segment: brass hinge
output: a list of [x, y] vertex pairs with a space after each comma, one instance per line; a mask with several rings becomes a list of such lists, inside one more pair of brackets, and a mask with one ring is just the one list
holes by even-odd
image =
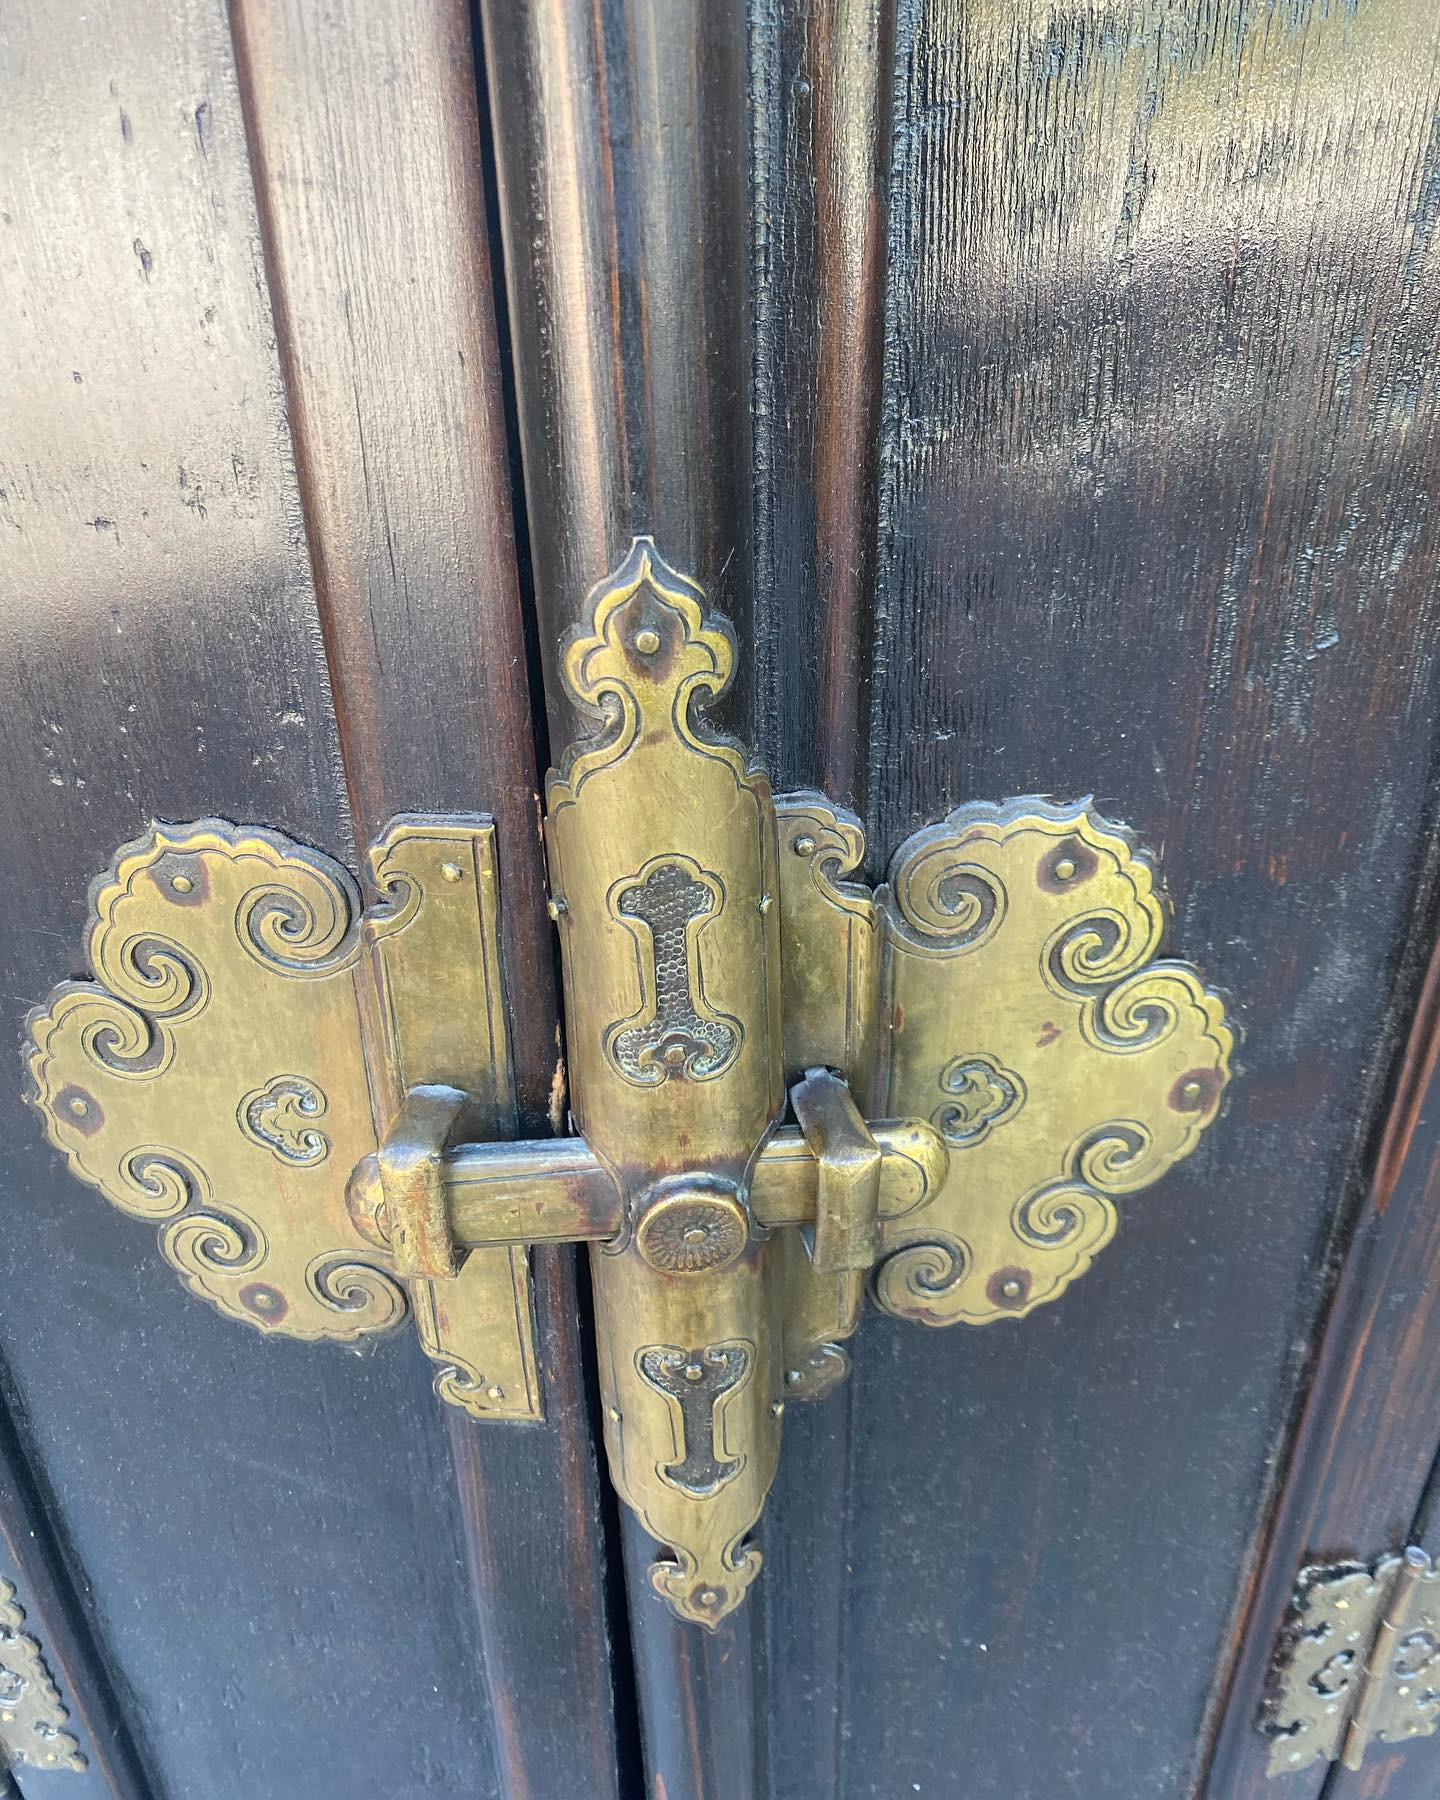
[[1340, 1760], [1350, 1771], [1359, 1769], [1368, 1745], [1377, 1740], [1396, 1743], [1434, 1734], [1440, 1712], [1440, 1573], [1424, 1550], [1412, 1547], [1368, 1565], [1351, 1561], [1307, 1567], [1300, 1572], [1293, 1607], [1278, 1642], [1261, 1726], [1272, 1739], [1268, 1768], [1270, 1776], [1301, 1770], [1317, 1760]]
[[498, 941], [494, 831], [488, 819], [402, 817], [370, 852], [371, 906], [346, 869], [272, 831], [216, 822], [151, 828], [94, 888], [89, 982], [64, 983], [29, 1021], [31, 1094], [75, 1172], [160, 1229], [163, 1252], [195, 1293], [261, 1330], [356, 1342], [413, 1314], [443, 1397], [480, 1417], [541, 1417], [526, 1252], [537, 1241], [591, 1244], [607, 1448], [615, 1487], [668, 1551], [650, 1576], [679, 1616], [712, 1627], [741, 1602], [761, 1563], [750, 1537], [774, 1478], [786, 1402], [820, 1396], [842, 1376], [867, 1287], [887, 1312], [928, 1325], [1016, 1320], [1062, 1295], [1116, 1231], [1115, 1199], [1144, 1188], [1195, 1147], [1230, 1079], [1233, 1035], [1219, 998], [1186, 963], [1156, 960], [1169, 913], [1149, 857], [1086, 802], [969, 804], [906, 839], [877, 891], [850, 878], [865, 853], [860, 821], [814, 792], [773, 798], [766, 773], [702, 716], [729, 682], [737, 646], [698, 590], [642, 539], [596, 591], [561, 660], [570, 695], [595, 723], [547, 782], [546, 847], [563, 971], [575, 1137], [517, 1144]]
[[24, 1762], [40, 1770], [82, 1772], [89, 1766], [76, 1738], [68, 1729], [69, 1715], [48, 1667], [40, 1641], [25, 1628], [28, 1622], [12, 1582], [0, 1579], [0, 1770]]

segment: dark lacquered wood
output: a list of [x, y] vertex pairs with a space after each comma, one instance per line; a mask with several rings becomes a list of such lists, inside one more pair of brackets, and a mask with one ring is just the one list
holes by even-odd
[[[1009, 1800], [1136, 1799], [1194, 1791], [1214, 1685], [1327, 1283], [1327, 1242], [1349, 1215], [1390, 1053], [1415, 1001], [1402, 969], [1424, 919], [1437, 630], [1429, 385], [1437, 313], [1427, 207], [1438, 29], [1428, 8], [1406, 3], [1259, 13], [1222, 1], [1181, 17], [1141, 0], [1092, 15], [960, 4], [898, 7], [874, 629], [860, 649], [872, 683], [862, 795], [876, 874], [905, 833], [965, 799], [1090, 792], [1155, 846], [1180, 903], [1175, 943], [1231, 990], [1250, 1033], [1230, 1111], [1197, 1157], [1154, 1192], [1121, 1204], [1121, 1235], [1065, 1300], [1014, 1326], [930, 1333], [869, 1317], [857, 1342], [848, 1495], [816, 1500], [790, 1451], [823, 1426], [797, 1421], [764, 1529], [771, 1564], [822, 1585], [837, 1579], [813, 1548], [838, 1509], [847, 1519], [845, 1699], [838, 1746], [815, 1777], [787, 1762], [785, 1800], [856, 1795], [965, 1791]], [[806, 457], [804, 358], [777, 329], [775, 467], [756, 476], [789, 497], [769, 539], [757, 533], [758, 628], [794, 648], [777, 679], [783, 780], [815, 781], [816, 570], [810, 561]], [[757, 220], [760, 268], [781, 271], [796, 219], [813, 202], [794, 111], [820, 72], [782, 55], [763, 94], [779, 183]], [[787, 1695], [821, 1691], [832, 1648], [784, 1624]]]
[[[1440, 1435], [1440, 1010], [1439, 953], [1431, 962], [1387, 1109], [1369, 1192], [1351, 1233], [1298, 1426], [1291, 1443], [1269, 1533], [1237, 1624], [1226, 1701], [1206, 1790], [1216, 1796], [1260, 1796], [1266, 1786], [1266, 1744], [1253, 1728], [1273, 1642], [1290, 1604], [1297, 1570], [1308, 1561], [1373, 1557], [1411, 1541], [1432, 1542], [1422, 1509]], [[1319, 1765], [1286, 1777], [1286, 1788], [1298, 1796], [1417, 1796], [1435, 1792], [1436, 1772], [1424, 1744], [1401, 1756], [1382, 1750], [1368, 1757], [1363, 1777], [1336, 1771], [1331, 1787]]]
[[812, 7], [752, 6], [751, 55], [755, 153], [752, 203], [755, 333], [754, 393], [756, 565], [759, 588], [772, 602], [758, 613], [755, 653], [768, 680], [749, 721], [783, 786], [812, 785], [853, 806], [863, 799], [869, 736], [870, 669], [878, 500], [877, 464], [883, 385], [886, 238], [894, 17], [891, 0], [826, 0]]
[[[46, 1667], [69, 1717], [66, 1730], [74, 1737], [87, 1766], [82, 1771], [15, 1764], [15, 1792], [33, 1800], [68, 1794], [75, 1800], [156, 1800], [156, 1792], [144, 1769], [125, 1709], [75, 1590], [75, 1578], [53, 1524], [62, 1511], [43, 1487], [25, 1446], [19, 1422], [7, 1404], [0, 1413], [0, 1577], [10, 1582], [25, 1616], [24, 1632], [40, 1644]], [[0, 1395], [9, 1387], [0, 1375]]]
[[[747, 260], [749, 151], [744, 10], [738, 3], [702, 7], [552, 0], [521, 8], [499, 0], [482, 6], [536, 599], [552, 747], [557, 753], [585, 728], [559, 685], [557, 648], [594, 584], [620, 561], [634, 534], [652, 533], [668, 558], [695, 575], [745, 634], [750, 624], [750, 380]], [[625, 1527], [626, 1575], [648, 1784], [656, 1795], [713, 1795], [738, 1800], [764, 1793], [760, 1612], [747, 1607], [706, 1644], [661, 1606], [646, 1575], [657, 1548], [630, 1523]], [[751, 688], [743, 671], [730, 710], [743, 717]]]
[[[69, 30], [44, 5], [7, 8], [3, 37], [4, 443], [0, 450], [0, 639], [5, 835], [12, 859], [3, 912], [3, 969], [15, 1043], [27, 1002], [78, 967], [89, 878], [152, 817], [230, 816], [274, 825], [353, 861], [355, 847], [278, 356], [226, 7], [208, 0], [154, 8], [110, 0]], [[4, 1117], [3, 1344], [89, 1629], [115, 1675], [160, 1792], [219, 1799], [500, 1793], [497, 1741], [507, 1727], [487, 1700], [482, 1636], [464, 1566], [480, 1526], [471, 1493], [462, 1507], [426, 1360], [404, 1333], [367, 1353], [260, 1339], [188, 1296], [140, 1226], [70, 1178], [20, 1103], [18, 1075], [0, 1088]], [[606, 1792], [600, 1605], [585, 1478], [574, 1469], [577, 1426], [516, 1432], [485, 1466], [500, 1564], [524, 1598], [511, 1645], [490, 1632], [485, 1651], [524, 1644], [569, 1690], [537, 1752]], [[373, 496], [410, 584], [375, 581], [376, 610], [409, 604], [414, 650], [428, 609], [477, 711], [485, 706], [473, 602], [454, 618], [457, 580], [431, 595], [449, 525], [408, 504], [383, 473]], [[292, 196], [348, 240], [324, 268], [347, 282], [362, 343], [400, 272], [364, 202], [381, 178], [368, 170], [342, 226], [333, 185]], [[495, 483], [460, 406], [435, 402], [438, 455], [489, 496]], [[476, 804], [474, 739], [461, 737], [455, 783], [429, 802]], [[440, 710], [455, 682], [431, 667], [416, 703]], [[438, 180], [445, 125], [412, 122]], [[384, 79], [353, 129], [383, 135]], [[352, 12], [335, 26], [364, 54], [375, 27]], [[434, 24], [431, 52], [463, 55], [463, 40]], [[566, 1320], [570, 1296], [546, 1276], [541, 1295]], [[434, 764], [417, 727], [411, 752], [418, 774]], [[549, 1335], [564, 1390], [571, 1346]], [[389, 554], [365, 521], [365, 553]], [[423, 43], [415, 20], [397, 56]], [[425, 804], [419, 780], [396, 800]], [[533, 762], [504, 775], [531, 784]]]
[[[752, 702], [747, 731], [785, 787], [816, 787], [852, 805], [863, 802], [867, 772], [883, 362], [887, 180], [890, 151], [894, 9], [883, 0], [828, 0], [816, 7], [752, 7], [751, 55], [755, 156], [752, 226], [756, 275], [754, 384], [756, 592], [755, 654], [765, 683]], [[845, 1732], [846, 1576], [851, 1560], [849, 1492], [854, 1389], [848, 1382], [821, 1403], [789, 1408], [782, 1461], [763, 1530], [769, 1708], [785, 1727], [770, 1731], [766, 1764], [773, 1794], [819, 1796], [839, 1792]]]
[[[558, 1058], [552, 956], [536, 829], [538, 799], [491, 280], [469, 11], [459, 2], [416, 9], [380, 0], [341, 13], [286, 0], [242, 0], [233, 12], [304, 506], [344, 754], [357, 816], [371, 832], [396, 811], [490, 811], [497, 819], [507, 1000], [523, 1124], [544, 1119], [552, 1100]], [[445, 1421], [456, 1470], [501, 1781], [514, 1800], [544, 1800], [577, 1779], [595, 1796], [616, 1792], [615, 1723], [605, 1613], [597, 1467], [587, 1424], [571, 1251], [536, 1252], [548, 1419], [539, 1429], [476, 1425], [451, 1411]]]
[[703, 7], [633, 4], [628, 0], [541, 0], [522, 8], [498, 2], [481, 6], [499, 182], [535, 586], [553, 742], [560, 749], [583, 727], [558, 681], [557, 645], [594, 583], [619, 562], [635, 533], [652, 533], [670, 561], [697, 576], [742, 632], [749, 627], [750, 376], [747, 262], [749, 157], [744, 10], [736, 0]]

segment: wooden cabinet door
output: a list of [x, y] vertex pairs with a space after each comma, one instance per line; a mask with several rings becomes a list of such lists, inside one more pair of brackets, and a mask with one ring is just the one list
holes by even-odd
[[[610, 1490], [601, 1448], [587, 1284], [568, 1249], [534, 1252], [546, 1424], [480, 1426], [438, 1408], [416, 1346], [398, 1335], [362, 1357], [244, 1332], [189, 1299], [135, 1229], [72, 1183], [8, 1089], [0, 1567], [45, 1654], [86, 1769], [13, 1765], [14, 1792], [171, 1800], [412, 1794], [732, 1800], [1201, 1800], [1260, 1794], [1268, 1745], [1256, 1726], [1270, 1649], [1300, 1563], [1433, 1536], [1434, 824], [1439, 645], [1432, 468], [1440, 297], [1433, 257], [1440, 29], [1423, 0], [1027, 0], [491, 0], [337, 7], [300, 0], [109, 0], [74, 22], [20, 0], [0, 24], [5, 425], [0, 441], [0, 644], [12, 879], [0, 917], [13, 1018], [80, 964], [87, 880], [151, 819], [225, 817], [277, 827], [349, 863], [392, 813], [488, 810], [498, 822], [507, 1013], [524, 1131], [564, 1125], [564, 1070], [536, 815], [540, 775], [582, 726], [560, 679], [560, 647], [594, 585], [647, 533], [733, 623], [740, 655], [724, 718], [786, 789], [822, 789], [864, 821], [869, 881], [911, 832], [967, 800], [1090, 796], [1154, 848], [1176, 903], [1174, 946], [1228, 992], [1246, 1044], [1226, 1112], [1193, 1159], [1123, 1208], [1119, 1239], [1061, 1299], [1021, 1320], [932, 1332], [871, 1313], [838, 1390], [788, 1412], [757, 1587], [713, 1634], [671, 1616], [645, 1576], [655, 1548]], [[1359, 1775], [1286, 1777], [1293, 1794], [1427, 1793], [1423, 1743]]]
[[[870, 880], [910, 832], [963, 801], [1092, 794], [1156, 848], [1177, 903], [1176, 946], [1228, 990], [1248, 1037], [1228, 1113], [1192, 1161], [1125, 1207], [1118, 1240], [1062, 1299], [1019, 1322], [930, 1333], [871, 1316], [855, 1341], [853, 1379], [821, 1404], [789, 1409], [781, 1469], [760, 1533], [768, 1565], [751, 1601], [712, 1638], [673, 1624], [646, 1589], [647, 1547], [627, 1521], [632, 1639], [649, 1780], [666, 1795], [1132, 1797], [1249, 1793], [1268, 1748], [1255, 1726], [1270, 1644], [1302, 1558], [1369, 1551], [1379, 1520], [1404, 1533], [1418, 1500], [1423, 1387], [1412, 1383], [1406, 1452], [1375, 1463], [1394, 1496], [1349, 1514], [1292, 1431], [1320, 1349], [1384, 1410], [1388, 1339], [1366, 1350], [1365, 1305], [1410, 1323], [1417, 1366], [1435, 1341], [1405, 1292], [1351, 1267], [1368, 1299], [1356, 1309], [1332, 1285], [1352, 1246], [1364, 1263], [1386, 1198], [1373, 1155], [1432, 938], [1437, 529], [1430, 494], [1437, 314], [1431, 199], [1440, 33], [1428, 5], [1058, 4], [542, 4], [482, 6], [538, 618], [553, 742], [575, 732], [553, 655], [589, 587], [643, 530], [705, 585], [744, 645], [730, 718], [783, 788], [822, 788], [864, 819]], [[1337, 1502], [1312, 1540], [1314, 1481]]]
[[[17, 1033], [28, 1002], [80, 967], [88, 881], [152, 819], [224, 818], [278, 828], [349, 863], [386, 817], [405, 810], [494, 813], [508, 901], [502, 931], [520, 1107], [532, 1127], [546, 1117], [556, 1052], [551, 956], [534, 825], [536, 781], [469, 24], [464, 5], [330, 7], [108, 1], [77, 20], [22, 3], [0, 25], [4, 256], [3, 719], [9, 883], [3, 909], [5, 989]], [[70, 1710], [88, 1771], [14, 1765], [18, 1791], [225, 1800], [619, 1792], [598, 1472], [586, 1421], [571, 1258], [539, 1253], [535, 1265], [548, 1422], [488, 1434], [430, 1393], [432, 1372], [407, 1332], [362, 1356], [254, 1333], [190, 1298], [141, 1230], [73, 1182], [6, 1080], [3, 1349], [9, 1425], [4, 1566]]]

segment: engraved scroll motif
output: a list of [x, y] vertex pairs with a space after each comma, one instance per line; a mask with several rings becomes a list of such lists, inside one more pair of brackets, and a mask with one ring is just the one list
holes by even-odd
[[750, 1348], [739, 1342], [688, 1350], [656, 1345], [642, 1349], [637, 1359], [640, 1372], [651, 1386], [675, 1402], [679, 1410], [683, 1452], [677, 1460], [663, 1465], [661, 1473], [670, 1483], [697, 1497], [712, 1494], [741, 1470], [741, 1458], [722, 1455], [717, 1440], [716, 1408], [721, 1399], [743, 1382], [751, 1362]]
[[89, 1766], [75, 1736], [65, 1729], [70, 1717], [48, 1669], [40, 1642], [23, 1630], [27, 1617], [17, 1602], [14, 1584], [0, 1579], [0, 1752], [0, 1766], [21, 1761], [40, 1769], [82, 1772]]
[[329, 1152], [329, 1138], [312, 1123], [328, 1110], [327, 1098], [313, 1083], [292, 1075], [280, 1075], [242, 1100], [238, 1114], [241, 1129], [248, 1138], [271, 1149], [282, 1160], [302, 1166], [320, 1162]]
[[1024, 1084], [1016, 1073], [1002, 1068], [994, 1057], [983, 1053], [957, 1057], [940, 1073], [940, 1090], [952, 1097], [935, 1110], [931, 1118], [950, 1144], [961, 1148], [982, 1142], [989, 1132], [1013, 1117], [1024, 1103]]
[[898, 1315], [935, 1325], [1016, 1317], [1061, 1294], [1116, 1232], [1115, 1198], [1144, 1188], [1191, 1151], [1216, 1114], [1230, 1074], [1234, 1038], [1220, 999], [1187, 963], [1155, 960], [1168, 914], [1152, 867], [1127, 834], [1082, 804], [1065, 807], [1031, 799], [963, 808], [901, 846], [879, 900], [886, 922], [886, 1011], [894, 1021], [882, 1110], [931, 1117], [952, 1145], [949, 1181], [923, 1219], [892, 1222], [872, 1286], [879, 1304]]
[[623, 883], [612, 897], [613, 913], [636, 933], [645, 1001], [635, 1020], [618, 1022], [606, 1035], [606, 1054], [624, 1078], [638, 1085], [652, 1085], [665, 1080], [706, 1080], [722, 1074], [732, 1062], [741, 1037], [738, 1022], [715, 1013], [706, 1003], [700, 974], [699, 939], [709, 919], [720, 911], [723, 901], [720, 881], [684, 857], [655, 859], [634, 881]]
[[63, 983], [28, 1021], [30, 1096], [74, 1171], [123, 1209], [160, 1226], [162, 1251], [192, 1290], [226, 1313], [260, 1329], [308, 1339], [352, 1340], [392, 1327], [407, 1311], [403, 1289], [358, 1243], [345, 1208], [344, 1187], [351, 1166], [376, 1146], [362, 1047], [357, 989], [359, 895], [353, 880], [339, 865], [274, 833], [207, 820], [184, 828], [159, 825], [124, 850], [94, 888], [87, 950], [94, 981]]

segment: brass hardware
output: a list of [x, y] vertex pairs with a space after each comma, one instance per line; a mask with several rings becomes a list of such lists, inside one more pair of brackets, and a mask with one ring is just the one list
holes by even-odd
[[[87, 953], [95, 981], [63, 983], [28, 1021], [31, 1094], [71, 1167], [124, 1210], [160, 1225], [162, 1251], [194, 1293], [265, 1333], [354, 1341], [397, 1325], [408, 1309], [395, 1261], [358, 1242], [345, 1202], [348, 1174], [375, 1149], [407, 1089], [411, 1068], [463, 1090], [470, 1135], [504, 1131], [513, 1109], [499, 975], [492, 825], [484, 820], [403, 818], [393, 822], [369, 858], [380, 901], [363, 916], [354, 880], [332, 860], [275, 834], [211, 821], [185, 827], [158, 826], [122, 852], [94, 890]], [[541, 1417], [525, 1253], [501, 1248], [471, 1256], [454, 1281], [408, 1280], [408, 1298], [441, 1395], [480, 1416]]]
[[932, 1325], [1017, 1318], [1064, 1292], [1115, 1234], [1115, 1199], [1146, 1187], [1191, 1150], [1216, 1114], [1229, 1077], [1233, 1037], [1220, 1000], [1187, 964], [1154, 959], [1169, 916], [1150, 862], [1127, 835], [1082, 804], [1061, 808], [1030, 798], [1001, 806], [969, 805], [903, 843], [877, 900], [885, 936], [883, 1072], [874, 1110], [929, 1117], [952, 1150], [950, 1182], [924, 1216], [888, 1227], [874, 1291], [885, 1310]]
[[370, 858], [381, 901], [365, 914], [343, 869], [271, 833], [211, 824], [155, 828], [98, 888], [89, 950], [96, 983], [65, 984], [31, 1023], [33, 1094], [73, 1167], [123, 1207], [161, 1222], [164, 1253], [212, 1303], [265, 1329], [351, 1339], [395, 1325], [410, 1303], [442, 1395], [480, 1416], [540, 1417], [525, 1251], [534, 1242], [590, 1243], [607, 1448], [615, 1487], [665, 1549], [650, 1579], [679, 1616], [712, 1627], [739, 1604], [761, 1565], [750, 1537], [776, 1471], [786, 1401], [823, 1395], [844, 1373], [867, 1282], [882, 1307], [928, 1325], [1015, 1318], [1060, 1295], [1115, 1232], [1114, 1197], [1141, 1189], [1193, 1147], [1229, 1081], [1232, 1038], [1220, 1001], [1185, 963], [1154, 962], [1166, 916], [1152, 867], [1125, 833], [1088, 808], [1029, 800], [963, 808], [902, 844], [878, 893], [851, 879], [865, 852], [860, 822], [816, 793], [772, 799], [767, 776], [702, 718], [731, 677], [736, 645], [695, 588], [642, 539], [591, 597], [587, 624], [564, 645], [564, 680], [595, 726], [547, 782], [546, 848], [562, 956], [575, 1138], [514, 1143], [497, 943], [493, 832], [482, 820], [396, 820]]
[[1424, 1550], [1412, 1547], [1381, 1558], [1373, 1567], [1351, 1561], [1305, 1568], [1299, 1575], [1293, 1610], [1280, 1637], [1262, 1725], [1272, 1740], [1267, 1773], [1272, 1776], [1300, 1770], [1317, 1760], [1339, 1760], [1351, 1771], [1360, 1769], [1367, 1746], [1376, 1740], [1395, 1743], [1433, 1734], [1440, 1719], [1440, 1573]]
[[25, 1630], [26, 1614], [16, 1601], [16, 1589], [8, 1580], [0, 1580], [0, 1769], [22, 1761], [42, 1770], [82, 1772], [89, 1766], [74, 1735], [65, 1729], [70, 1717], [47, 1666], [41, 1644]]

